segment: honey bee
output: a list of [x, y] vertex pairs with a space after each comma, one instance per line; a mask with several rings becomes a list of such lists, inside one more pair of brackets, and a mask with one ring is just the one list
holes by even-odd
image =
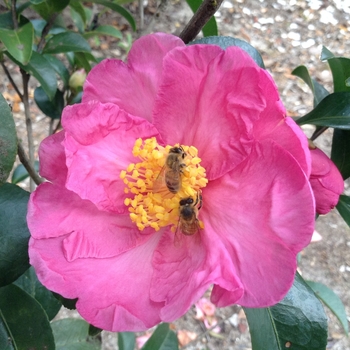
[[184, 160], [187, 155], [182, 146], [177, 147], [173, 147], [170, 149], [166, 159], [165, 164], [157, 178], [155, 182], [154, 188], [156, 189], [160, 187], [159, 184], [164, 178], [166, 186], [171, 193], [176, 194], [180, 190], [181, 186], [181, 176], [183, 169], [186, 165], [185, 166]]
[[202, 196], [199, 190], [195, 201], [192, 197], [188, 197], [180, 200], [179, 205], [180, 205], [179, 210], [179, 220], [178, 231], [187, 236], [193, 235], [199, 231], [200, 227], [198, 217], [198, 213], [202, 206]]

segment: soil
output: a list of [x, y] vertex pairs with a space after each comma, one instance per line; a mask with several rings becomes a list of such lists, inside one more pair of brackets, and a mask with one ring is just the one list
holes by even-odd
[[[332, 92], [332, 77], [327, 65], [319, 59], [323, 45], [338, 56], [349, 56], [350, 38], [350, 3], [346, 0], [323, 1], [313, 0], [276, 0], [272, 1], [236, 0], [225, 0], [216, 15], [220, 35], [233, 36], [247, 41], [260, 51], [267, 69], [274, 77], [284, 103], [290, 116], [301, 116], [312, 109], [313, 97], [308, 87], [298, 78], [290, 74], [299, 64], [307, 66], [311, 75]], [[327, 215], [320, 217], [316, 223], [316, 229], [323, 239], [311, 244], [301, 254], [300, 271], [305, 279], [320, 282], [332, 288], [344, 303], [348, 315], [350, 315], [350, 230], [335, 209]], [[186, 345], [186, 349], [205, 349], [246, 350], [251, 349], [249, 331], [244, 315], [238, 305], [215, 310], [221, 333], [206, 332], [203, 322], [195, 319], [195, 312], [194, 308], [173, 325], [176, 331], [184, 330], [183, 335], [192, 336], [191, 331], [197, 339]], [[144, 2], [145, 25], [141, 32], [133, 33], [123, 18], [118, 15], [107, 12], [101, 16], [101, 23], [114, 24], [122, 30], [125, 38], [129, 35], [134, 39], [146, 33], [160, 31], [178, 35], [190, 18], [192, 13], [185, 1], [163, 0], [161, 7], [161, 11], [157, 14], [157, 3], [153, 1]], [[328, 349], [337, 350], [350, 350], [350, 343], [337, 319], [327, 310], [329, 321]], [[99, 47], [95, 47], [95, 53], [107, 57], [125, 58], [126, 53], [118, 41], [110, 38], [103, 38]], [[35, 143], [37, 147], [48, 131], [48, 121], [32, 103]], [[117, 349], [117, 337], [116, 333], [102, 332], [104, 350]], [[331, 142], [331, 130], [315, 141], [317, 146], [329, 153]], [[25, 142], [25, 128], [24, 117], [21, 108], [15, 115], [18, 132]], [[139, 16], [138, 3], [132, 3], [127, 6], [138, 20]], [[10, 94], [14, 94], [6, 79], [0, 85], [2, 94], [7, 89]], [[59, 317], [77, 316], [66, 310], [62, 310]], [[312, 133], [313, 128], [307, 125], [304, 130], [308, 136]], [[15, 73], [16, 68], [9, 63], [10, 72]], [[349, 183], [345, 190], [349, 194]], [[15, 80], [20, 76], [15, 74]]]

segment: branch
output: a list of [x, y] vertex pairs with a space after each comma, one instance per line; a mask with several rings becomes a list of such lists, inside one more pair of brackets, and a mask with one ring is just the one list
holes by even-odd
[[54, 13], [49, 20], [43, 29], [41, 36], [40, 41], [37, 47], [37, 52], [41, 52], [45, 44], [45, 38], [51, 28], [54, 23], [55, 20], [58, 15], [58, 13]]
[[19, 96], [22, 102], [23, 102], [23, 96], [13, 79], [3, 61], [0, 61], [0, 63], [5, 73], [9, 80], [16, 92]]
[[195, 39], [195, 38], [204, 26], [208, 21], [215, 13], [219, 8], [223, 0], [204, 0], [201, 5], [191, 19], [179, 36], [186, 44]]
[[44, 182], [44, 179], [40, 177], [30, 163], [29, 160], [26, 155], [22, 145], [20, 141], [18, 143], [18, 155], [21, 162], [27, 171], [28, 173], [35, 183], [35, 184], [39, 185], [40, 183]]
[[18, 28], [17, 14], [16, 9], [16, 0], [12, 0], [11, 3], [11, 9], [13, 25], [15, 30], [19, 29]]

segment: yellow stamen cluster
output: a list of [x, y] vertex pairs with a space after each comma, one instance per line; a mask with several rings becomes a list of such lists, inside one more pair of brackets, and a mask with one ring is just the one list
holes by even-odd
[[121, 171], [120, 176], [126, 185], [125, 192], [131, 195], [123, 201], [129, 208], [131, 220], [136, 223], [137, 227], [141, 230], [147, 227], [152, 227], [157, 231], [162, 227], [170, 225], [177, 226], [179, 218], [179, 204], [180, 200], [191, 196], [195, 199], [199, 190], [206, 186], [207, 182], [205, 169], [200, 164], [201, 160], [198, 156], [198, 151], [195, 147], [182, 145], [183, 150], [188, 154], [183, 161], [185, 165], [181, 170], [180, 176], [181, 180], [180, 190], [175, 194], [171, 193], [168, 189], [164, 180], [164, 173], [167, 169], [165, 163], [170, 149], [175, 146], [169, 146], [163, 147], [158, 144], [155, 138], [150, 138], [145, 140], [137, 139], [132, 152], [134, 156], [140, 159], [140, 162], [130, 164], [126, 170]]

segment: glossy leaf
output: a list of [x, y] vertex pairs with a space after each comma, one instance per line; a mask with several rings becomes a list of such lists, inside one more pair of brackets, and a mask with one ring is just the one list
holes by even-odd
[[62, 305], [53, 295], [52, 292], [45, 288], [39, 281], [33, 268], [34, 267], [30, 267], [24, 274], [17, 279], [14, 283], [16, 285], [26, 292], [36, 300], [42, 307], [45, 311], [50, 321], [56, 316], [60, 309]]
[[91, 0], [90, 2], [103, 5], [104, 6], [111, 9], [116, 12], [123, 16], [129, 23], [134, 31], [136, 31], [136, 23], [131, 13], [124, 8], [125, 7], [120, 6], [117, 2], [105, 0]]
[[79, 298], [73, 299], [69, 299], [65, 298], [59, 294], [52, 292], [53, 296], [66, 308], [70, 310], [75, 310], [76, 308], [76, 303], [78, 299]]
[[49, 62], [51, 66], [56, 72], [59, 75], [63, 82], [65, 87], [68, 86], [68, 85], [70, 74], [68, 70], [62, 62], [54, 56], [49, 54], [45, 55], [43, 55], [45, 59]]
[[42, 32], [44, 28], [47, 23], [45, 20], [41, 19], [32, 19], [31, 22], [33, 26], [34, 30], [34, 35], [38, 38], [40, 38], [42, 34]]
[[88, 73], [91, 69], [92, 68], [89, 62], [89, 58], [91, 58], [91, 55], [89, 54], [77, 52], [76, 54], [75, 52], [74, 58], [76, 63], [79, 68], [82, 68]]
[[321, 59], [323, 61], [327, 60], [331, 70], [333, 78], [334, 92], [346, 92], [346, 91], [350, 92], [350, 86], [347, 86], [346, 81], [350, 76], [350, 59], [345, 57], [337, 57], [330, 51], [325, 47], [322, 48]]
[[49, 20], [52, 15], [60, 12], [69, 4], [70, 0], [45, 0], [43, 1], [36, 1], [36, 3], [31, 6], [40, 16], [46, 20]]
[[0, 184], [4, 183], [7, 179], [11, 171], [16, 157], [17, 151], [17, 140], [15, 124], [13, 118], [10, 107], [4, 98], [0, 93]]
[[28, 73], [34, 76], [39, 82], [51, 100], [53, 99], [56, 93], [57, 87], [57, 81], [55, 72], [48, 61], [40, 54], [34, 51], [33, 50], [31, 60], [27, 65], [23, 65], [19, 62], [14, 59], [9, 53], [6, 53], [15, 63]]
[[[204, 37], [213, 36], [217, 36], [218, 34], [218, 30], [216, 20], [214, 16], [212, 16], [202, 29], [202, 32]], [[202, 3], [204, 1], [200, 0], [186, 0], [187, 3], [190, 7], [194, 14], [196, 12]]]
[[89, 329], [89, 324], [83, 320], [79, 319], [67, 318], [56, 321], [52, 323], [52, 328], [54, 336], [56, 346], [56, 350], [99, 350], [101, 346], [97, 339], [93, 339], [89, 337], [88, 333]]
[[36, 103], [42, 112], [47, 116], [53, 119], [60, 119], [64, 105], [64, 96], [62, 92], [58, 89], [57, 90], [55, 96], [53, 100], [50, 100], [48, 96], [42, 87], [37, 87], [34, 92], [34, 99]]
[[119, 332], [118, 335], [118, 349], [121, 350], [134, 350], [136, 338], [135, 333], [131, 332]]
[[196, 40], [189, 43], [188, 45], [197, 44], [210, 44], [219, 46], [225, 50], [231, 46], [237, 46], [246, 51], [261, 68], [265, 68], [262, 58], [259, 52], [255, 48], [245, 41], [240, 39], [231, 37], [223, 36], [211, 36], [213, 37], [208, 37]]
[[81, 15], [72, 8], [70, 10], [70, 16], [74, 24], [77, 28], [79, 32], [79, 33], [83, 34], [85, 30], [85, 23], [82, 19]]
[[89, 336], [95, 337], [96, 336], [100, 334], [103, 330], [100, 328], [94, 326], [90, 324], [89, 323], [89, 328], [88, 332]]
[[16, 30], [0, 28], [0, 38], [6, 48], [14, 58], [20, 62], [24, 65], [28, 63], [32, 54], [32, 49], [34, 34], [34, 29], [32, 24], [33, 23], [29, 22]]
[[4, 286], [13, 282], [29, 268], [28, 245], [30, 235], [26, 222], [27, 206], [29, 198], [29, 193], [23, 190], [19, 187], [15, 185], [6, 183], [0, 187], [0, 286]]
[[336, 207], [338, 211], [342, 217], [349, 227], [350, 227], [350, 197], [344, 195], [340, 195], [339, 201]]
[[83, 36], [77, 33], [71, 32], [64, 32], [52, 36], [47, 42], [44, 48], [43, 53], [48, 54], [48, 53], [53, 54], [68, 52], [90, 52], [91, 50], [90, 46]]
[[331, 156], [332, 161], [335, 163], [341, 173], [344, 180], [350, 177], [350, 130], [335, 129], [333, 135], [332, 147]]
[[[5, 287], [0, 288], [0, 323], [6, 330], [6, 337], [5, 341], [12, 344], [13, 348], [18, 349], [38, 349], [55, 350], [54, 340], [50, 325], [46, 314], [38, 302], [20, 288], [14, 285], [10, 285]], [[0, 344], [4, 342], [4, 339], [0, 339]], [[0, 336], [3, 336], [0, 331]]]
[[[11, 182], [14, 184], [16, 184], [23, 181], [27, 178], [29, 177], [29, 175], [23, 164], [19, 164], [15, 169], [12, 175]], [[39, 162], [37, 161], [35, 161], [34, 166], [35, 169], [38, 173], [39, 169]]]
[[176, 335], [169, 327], [169, 323], [163, 323], [159, 325], [143, 347], [142, 346], [142, 350], [178, 350], [178, 340]]
[[[0, 14], [0, 28], [3, 29], [8, 29], [13, 30], [14, 28], [13, 20], [11, 11], [9, 11]], [[31, 22], [25, 17], [21, 15], [18, 18], [18, 23], [19, 27], [21, 27]], [[19, 12], [16, 13], [19, 14]]]
[[319, 299], [326, 305], [339, 320], [346, 334], [348, 334], [349, 330], [347, 317], [344, 305], [341, 300], [334, 291], [329, 288], [321, 283], [310, 281], [306, 281], [311, 288]]
[[337, 92], [331, 94], [327, 96], [310, 112], [301, 118], [296, 121], [298, 125], [311, 124], [319, 126], [325, 126], [344, 129], [350, 129], [350, 92]]
[[85, 26], [87, 20], [85, 11], [83, 6], [80, 1], [76, 0], [71, 0], [69, 5], [74, 11], [80, 15], [81, 19]]
[[322, 99], [326, 97], [329, 93], [325, 88], [310, 76], [308, 70], [305, 66], [301, 65], [296, 68], [292, 71], [292, 74], [299, 77], [300, 78], [308, 85], [312, 92], [314, 96], [314, 102], [313, 104], [315, 108], [318, 104], [319, 104]]
[[88, 38], [97, 35], [99, 36], [104, 35], [110, 36], [120, 39], [124, 38], [123, 37], [121, 31], [119, 31], [116, 27], [109, 25], [101, 25], [92, 31], [84, 33], [83, 37]]
[[255, 309], [244, 308], [251, 333], [252, 345], [252, 350], [280, 350], [288, 348], [296, 350], [325, 350], [327, 343], [327, 317], [320, 302], [311, 289], [302, 278], [299, 274], [297, 274], [292, 287], [284, 299], [279, 303], [271, 307]]

